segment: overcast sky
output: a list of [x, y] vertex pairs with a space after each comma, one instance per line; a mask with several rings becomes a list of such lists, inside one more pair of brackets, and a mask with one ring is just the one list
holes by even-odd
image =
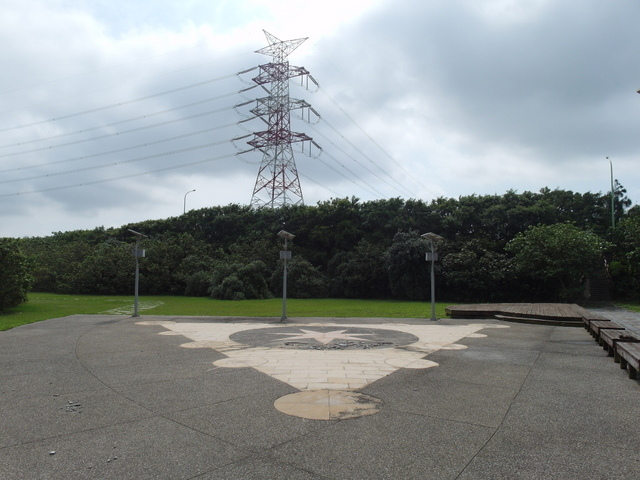
[[640, 50], [640, 0], [326, 0], [319, 2], [264, 0], [2, 0], [0, 18], [0, 236], [42, 236], [58, 231], [112, 227], [139, 221], [181, 215], [186, 204], [187, 210], [234, 203], [249, 205], [262, 155], [259, 151], [237, 154], [250, 148], [244, 139], [234, 143], [230, 140], [265, 128], [260, 120], [241, 121], [251, 116], [249, 107], [233, 107], [266, 94], [261, 88], [250, 89], [256, 71], [235, 75], [272, 59], [254, 52], [268, 45], [263, 29], [283, 40], [310, 37], [289, 56], [290, 65], [305, 67], [319, 84], [317, 91], [291, 81], [290, 97], [308, 101], [320, 115], [320, 122], [307, 123], [292, 111], [291, 130], [308, 134], [322, 147], [322, 154], [295, 153], [305, 203], [355, 196], [364, 201], [397, 197], [423, 199], [539, 190], [544, 187], [584, 192], [608, 192], [611, 166], [634, 203], [640, 201]]

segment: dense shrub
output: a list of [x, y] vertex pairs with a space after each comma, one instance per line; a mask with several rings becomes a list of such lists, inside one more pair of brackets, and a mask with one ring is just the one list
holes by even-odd
[[131, 294], [134, 290], [135, 266], [135, 259], [132, 253], [131, 244], [112, 240], [100, 244], [93, 248], [90, 252], [78, 266], [74, 280], [69, 282], [69, 291], [74, 293], [93, 294]]
[[362, 240], [353, 251], [336, 254], [329, 264], [329, 283], [331, 295], [335, 297], [356, 298], [384, 298], [390, 296], [388, 277], [383, 262], [385, 247]]
[[384, 258], [384, 265], [388, 273], [389, 284], [391, 292], [394, 298], [412, 300], [426, 300], [429, 296], [429, 288], [430, 276], [425, 257], [427, 250], [427, 242], [415, 231], [399, 232], [394, 236], [392, 245], [386, 252]]
[[468, 302], [489, 301], [503, 301], [510, 298], [516, 298], [521, 293], [515, 285], [515, 276], [511, 260], [505, 254], [491, 251], [485, 248], [477, 241], [471, 241], [459, 251], [449, 253], [442, 259], [442, 268], [447, 298], [451, 300]]
[[604, 267], [604, 254], [607, 243], [595, 234], [581, 229], [568, 223], [549, 225], [542, 225], [530, 228], [525, 232], [519, 234], [507, 244], [506, 250], [513, 254], [514, 266], [520, 282], [529, 286], [529, 292], [536, 292], [540, 300], [574, 301], [584, 297], [585, 282], [592, 275], [601, 272]]
[[211, 285], [211, 281], [216, 262], [213, 258], [207, 255], [198, 255], [192, 254], [185, 257], [179, 265], [173, 276], [174, 280], [173, 289], [181, 294], [188, 296], [208, 296]]
[[632, 300], [640, 300], [640, 207], [634, 207], [624, 219], [619, 223], [614, 232], [615, 248], [615, 253], [610, 262], [610, 271], [613, 288], [613, 293], [616, 298]]
[[227, 263], [221, 262], [214, 270], [211, 278], [210, 293], [212, 298], [228, 300], [261, 299], [272, 297], [266, 281], [267, 270], [264, 263], [260, 261], [254, 261], [247, 264], [235, 263]]
[[[315, 267], [308, 261], [301, 256], [293, 255], [291, 260], [287, 260], [287, 296], [291, 298], [323, 298], [328, 295], [327, 278]], [[271, 277], [270, 284], [272, 291], [278, 295], [282, 295], [284, 267], [283, 262], [280, 262]]]
[[32, 278], [28, 261], [20, 249], [18, 241], [7, 238], [0, 238], [0, 313], [8, 308], [14, 307], [26, 301], [28, 292], [32, 283]]
[[[158, 294], [210, 295], [232, 299], [266, 296], [265, 283], [271, 287], [269, 294], [281, 294], [283, 264], [277, 265], [282, 243], [276, 233], [284, 228], [295, 235], [290, 273], [290, 295], [304, 297], [338, 296], [356, 298], [389, 298], [425, 300], [429, 297], [429, 266], [424, 257], [428, 246], [420, 237], [421, 232], [434, 232], [445, 238], [439, 249], [440, 261], [436, 263], [436, 298], [471, 301], [526, 301], [574, 298], [591, 270], [561, 263], [574, 256], [575, 246], [569, 242], [537, 245], [526, 241], [532, 228], [569, 224], [582, 232], [589, 232], [586, 241], [603, 237], [614, 244], [604, 259], [598, 254], [598, 269], [606, 264], [616, 297], [640, 297], [640, 209], [631, 208], [623, 187], [616, 183], [614, 209], [615, 229], [611, 230], [611, 195], [543, 189], [538, 192], [508, 192], [503, 195], [472, 195], [427, 201], [395, 198], [361, 203], [356, 197], [319, 202], [316, 206], [291, 205], [278, 209], [253, 209], [247, 206], [232, 205], [193, 210], [184, 215], [163, 220], [151, 220], [118, 228], [56, 233], [49, 237], [19, 239], [19, 244], [33, 265], [34, 289], [62, 293], [129, 293], [133, 287], [132, 229], [149, 236], [140, 242], [148, 255], [140, 261], [140, 291], [143, 295]], [[579, 279], [552, 274], [552, 265], [563, 265], [563, 269], [577, 272]], [[531, 263], [542, 255], [542, 245], [554, 260], [548, 266]], [[244, 268], [256, 261], [263, 263], [256, 271]]]

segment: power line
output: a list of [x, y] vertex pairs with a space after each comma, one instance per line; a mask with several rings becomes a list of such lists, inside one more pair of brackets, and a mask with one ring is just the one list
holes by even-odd
[[[373, 171], [363, 164], [350, 154], [346, 152], [332, 141], [328, 139], [325, 135], [319, 132], [317, 128], [314, 128], [315, 131], [329, 143], [346, 156], [352, 160], [358, 165], [369, 173], [377, 178], [381, 181], [389, 186], [394, 189], [400, 192], [396, 186], [392, 185], [389, 181], [382, 177], [377, 173]], [[366, 156], [342, 135], [336, 130], [331, 127], [334, 131], [344, 139], [361, 154], [367, 158]], [[322, 151], [326, 154], [326, 150]], [[345, 168], [344, 165], [340, 164]], [[383, 171], [383, 173], [387, 173]], [[385, 195], [379, 194], [383, 196]]]
[[420, 182], [414, 175], [407, 171], [405, 167], [392, 156], [369, 135], [328, 93], [323, 89], [321, 89], [321, 92], [352, 122], [374, 145], [388, 158], [395, 164], [404, 171], [405, 174], [410, 178], [418, 185], [425, 190], [430, 192], [431, 194], [435, 196], [434, 192]]
[[149, 129], [181, 122], [214, 114], [234, 109], [233, 105], [222, 109], [213, 110], [171, 120], [154, 124], [139, 127], [94, 137], [39, 148], [4, 154], [0, 155], [0, 158], [3, 158], [30, 153], [52, 150], [53, 149], [104, 139], [138, 132]]
[[139, 98], [95, 108], [45, 120], [0, 129], [0, 133], [17, 129], [45, 124], [88, 114], [107, 110], [131, 104], [169, 94], [212, 83], [235, 76], [235, 74], [227, 75], [177, 88], [142, 97]]
[[0, 198], [5, 197], [19, 196], [37, 193], [42, 193], [80, 187], [104, 183], [126, 179], [173, 170], [202, 164], [225, 159], [238, 155], [235, 153], [220, 156], [183, 164], [166, 167], [159, 169], [136, 173], [115, 177], [67, 185], [23, 192], [19, 192], [8, 194], [0, 194]]
[[156, 145], [193, 136], [212, 132], [213, 131], [237, 125], [237, 122], [227, 124], [208, 128], [175, 136], [164, 138], [150, 142], [145, 142], [145, 143], [97, 153], [86, 155], [45, 163], [24, 166], [1, 170], [0, 173], [4, 173], [18, 171], [27, 170], [35, 168], [45, 167], [94, 158], [102, 156], [115, 154]]
[[205, 144], [182, 148], [180, 149], [144, 156], [131, 159], [118, 161], [105, 164], [84, 167], [71, 170], [20, 178], [19, 179], [5, 180], [0, 181], [0, 184], [13, 183], [44, 178], [59, 176], [89, 171], [138, 162], [158, 158], [194, 151], [206, 148], [210, 148], [222, 144], [231, 142], [229, 140], [224, 140]]
[[[187, 104], [160, 111], [142, 115], [135, 117], [85, 129], [46, 137], [41, 137], [36, 139], [19, 142], [14, 144], [0, 145], [1, 148], [20, 146], [43, 141], [56, 139], [102, 129], [149, 118], [160, 115], [206, 103], [221, 99], [227, 97], [237, 95], [241, 91], [235, 91], [229, 93]], [[250, 88], [241, 90], [242, 91], [251, 89]]]
[[312, 178], [305, 175], [301, 173], [299, 173], [300, 176], [313, 183], [325, 189], [333, 194], [337, 197], [342, 196], [334, 190], [325, 185], [320, 183]]
[[[323, 161], [321, 157], [317, 159], [326, 166], [346, 179], [353, 183], [353, 184], [362, 188], [375, 196], [386, 198], [386, 196], [379, 191], [373, 187], [365, 183], [359, 185], [354, 179], [350, 178], [338, 170], [327, 163]], [[327, 156], [357, 179], [358, 175], [353, 172], [342, 163], [334, 157], [329, 154], [325, 152], [325, 156]]]

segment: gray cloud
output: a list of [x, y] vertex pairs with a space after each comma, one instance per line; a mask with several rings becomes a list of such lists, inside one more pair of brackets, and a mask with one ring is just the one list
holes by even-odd
[[[399, 196], [423, 198], [558, 187], [578, 191], [602, 191], [608, 189], [608, 155], [613, 160], [617, 175], [635, 201], [640, 194], [637, 132], [640, 126], [640, 66], [637, 61], [640, 39], [636, 34], [640, 4], [626, 0], [605, 5], [594, 0], [573, 0], [517, 2], [512, 0], [470, 1], [383, 1], [353, 20], [327, 30], [327, 35], [309, 39], [291, 57], [291, 64], [305, 66], [322, 86], [316, 94], [292, 84], [291, 96], [308, 100], [323, 118], [316, 126], [293, 117], [291, 129], [308, 133], [324, 148], [321, 157], [295, 156], [307, 204], [334, 197], [355, 195], [366, 200]], [[0, 40], [6, 47], [0, 54], [6, 72], [0, 80], [0, 235], [41, 235], [53, 231], [124, 223], [181, 214], [184, 192], [197, 188], [189, 198], [189, 208], [249, 202], [261, 156], [258, 151], [238, 157], [230, 139], [264, 127], [258, 119], [241, 126], [234, 105], [266, 94], [260, 89], [237, 93], [251, 84], [252, 72], [240, 78], [233, 74], [270, 60], [252, 51], [267, 45], [257, 25], [262, 18], [267, 29], [297, 26], [304, 36], [304, 18], [276, 24], [268, 2], [82, 2], [10, 0], [0, 21]], [[289, 32], [271, 31], [284, 40]]]
[[[637, 144], [632, 133], [638, 129], [638, 110], [633, 88], [640, 76], [640, 65], [633, 59], [640, 43], [635, 31], [640, 8], [636, 2], [618, 2], [608, 5], [590, 1], [578, 3], [566, 1], [544, 3], [532, 16], [512, 21], [482, 15], [471, 6], [473, 2], [411, 2], [411, 8], [388, 9], [362, 26], [358, 40], [380, 56], [371, 75], [380, 79], [373, 85], [386, 84], [384, 71], [391, 71], [391, 78], [403, 70], [413, 81], [413, 87], [423, 83], [427, 102], [431, 97], [440, 105], [439, 118], [455, 130], [463, 130], [480, 139], [514, 143], [534, 148], [541, 155], [555, 156], [594, 153], [601, 155], [608, 148], [622, 149], [626, 153]], [[402, 83], [394, 82], [381, 87], [379, 94], [383, 100], [407, 94]]]

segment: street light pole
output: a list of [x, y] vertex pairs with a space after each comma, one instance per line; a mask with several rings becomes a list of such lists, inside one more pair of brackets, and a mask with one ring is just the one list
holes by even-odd
[[132, 233], [136, 236], [136, 245], [132, 255], [135, 257], [135, 277], [134, 300], [134, 308], [133, 317], [138, 317], [139, 315], [138, 301], [139, 293], [139, 258], [145, 256], [145, 252], [139, 248], [141, 238], [147, 238], [147, 236], [141, 233], [135, 231], [131, 229], [127, 230]]
[[434, 270], [435, 261], [437, 261], [437, 255], [435, 247], [435, 242], [443, 239], [442, 237], [436, 234], [430, 232], [424, 234], [420, 236], [429, 241], [430, 245], [431, 252], [427, 252], [426, 256], [426, 260], [431, 262], [430, 275], [431, 303], [431, 320], [436, 322], [435, 293], [435, 268]]
[[287, 260], [291, 258], [291, 253], [288, 249], [288, 240], [292, 240], [296, 236], [292, 234], [283, 230], [278, 233], [278, 236], [284, 239], [284, 250], [280, 252], [280, 258], [283, 259], [283, 294], [282, 311], [281, 322], [284, 322], [287, 318]]
[[186, 199], [188, 194], [197, 191], [194, 189], [185, 193], [184, 197], [183, 208], [183, 214], [186, 213]]
[[[611, 159], [610, 161], [610, 171], [611, 191], [610, 195], [611, 205], [611, 218], [612, 232], [615, 227], [615, 199], [614, 182], [613, 167]], [[606, 156], [607, 160], [610, 158]]]

